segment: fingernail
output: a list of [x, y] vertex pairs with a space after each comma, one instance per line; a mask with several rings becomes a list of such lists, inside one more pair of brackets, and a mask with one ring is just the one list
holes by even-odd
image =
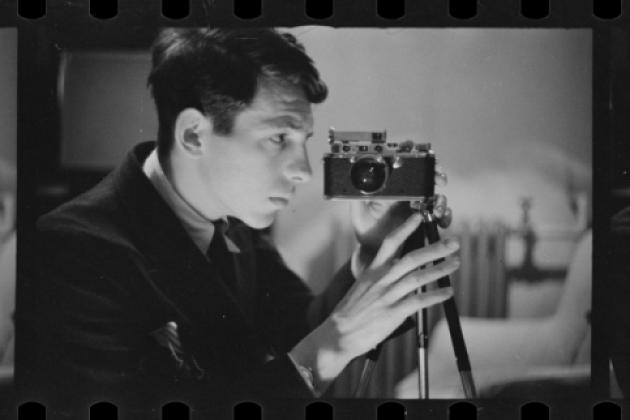
[[459, 267], [461, 263], [461, 261], [459, 257], [454, 257], [452, 260], [452, 262], [455, 267]]
[[449, 296], [453, 296], [454, 291], [452, 287], [449, 286], [449, 287], [442, 288], [441, 290], [443, 293], [445, 295], [451, 297]]

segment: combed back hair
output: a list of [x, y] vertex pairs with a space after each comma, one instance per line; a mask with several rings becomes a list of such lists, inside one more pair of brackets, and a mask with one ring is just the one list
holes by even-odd
[[169, 28], [161, 31], [152, 48], [152, 69], [147, 80], [157, 108], [159, 125], [158, 134], [158, 152], [163, 157], [172, 149], [174, 134], [174, 123], [179, 113], [186, 108], [195, 108], [212, 119], [214, 132], [223, 136], [231, 133], [236, 115], [251, 103], [262, 80], [277, 80], [292, 83], [302, 88], [307, 99], [312, 103], [320, 103], [326, 99], [327, 89], [311, 59], [293, 35], [266, 28], [241, 29], [179, 28]]

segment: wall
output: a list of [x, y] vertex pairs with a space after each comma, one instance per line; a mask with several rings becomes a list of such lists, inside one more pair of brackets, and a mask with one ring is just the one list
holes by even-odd
[[146, 79], [150, 70], [150, 55], [145, 51], [105, 52], [76, 51], [66, 53], [63, 58], [60, 84], [61, 90], [60, 95], [62, 103], [62, 135], [61, 162], [64, 167], [84, 167], [103, 169], [114, 167], [134, 144], [143, 141], [156, 139], [157, 131], [157, 119], [153, 103], [146, 85]]

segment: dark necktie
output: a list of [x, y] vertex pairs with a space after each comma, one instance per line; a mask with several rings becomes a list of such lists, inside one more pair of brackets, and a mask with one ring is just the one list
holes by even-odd
[[207, 251], [207, 255], [211, 263], [217, 270], [219, 272], [225, 283], [240, 300], [242, 290], [237, 279], [234, 264], [234, 256], [228, 249], [224, 235], [226, 229], [226, 225], [224, 221], [214, 221], [215, 231]]
[[[256, 301], [257, 287], [251, 273], [250, 258], [243, 258], [243, 252], [247, 254], [249, 247], [248, 236], [243, 230], [248, 228], [238, 219], [229, 218], [229, 224], [222, 221], [215, 222], [215, 232], [207, 252], [210, 262], [220, 274], [227, 287], [232, 291], [244, 314], [252, 321], [256, 319], [257, 307]], [[240, 250], [235, 253], [230, 251], [225, 240], [228, 239]], [[250, 269], [235, 265], [238, 259], [238, 264], [244, 264]]]

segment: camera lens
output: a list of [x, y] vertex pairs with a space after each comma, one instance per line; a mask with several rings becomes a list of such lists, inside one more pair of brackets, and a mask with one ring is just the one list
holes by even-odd
[[387, 180], [388, 173], [388, 169], [385, 162], [379, 162], [375, 159], [371, 157], [367, 157], [357, 161], [351, 168], [350, 172], [350, 176], [352, 184], [355, 188], [365, 194], [372, 194], [383, 188]]

